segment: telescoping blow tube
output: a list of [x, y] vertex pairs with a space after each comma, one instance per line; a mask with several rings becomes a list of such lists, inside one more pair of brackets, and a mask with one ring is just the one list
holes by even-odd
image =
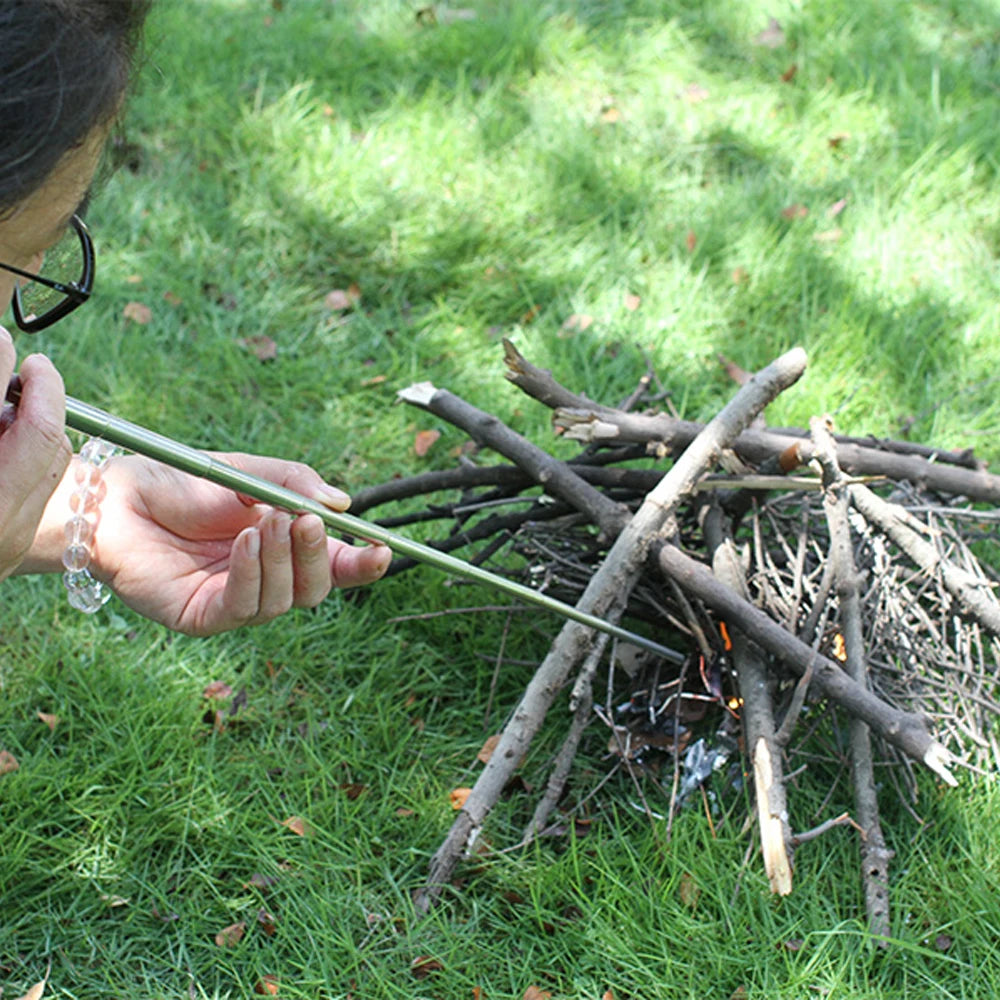
[[[488, 586], [550, 611], [560, 616], [634, 644], [673, 662], [681, 662], [684, 658], [680, 653], [648, 638], [572, 606], [543, 593], [347, 513], [335, 511], [312, 499], [222, 462], [205, 453], [71, 397], [66, 398], [66, 425], [72, 429], [102, 439], [114, 445], [231, 489], [272, 506], [294, 512], [315, 513], [330, 528], [360, 540], [382, 543], [397, 553]], [[20, 398], [20, 384], [16, 375], [11, 381], [5, 397], [16, 406]]]

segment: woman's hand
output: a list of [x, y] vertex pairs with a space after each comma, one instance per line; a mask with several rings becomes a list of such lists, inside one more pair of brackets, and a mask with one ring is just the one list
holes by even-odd
[[[206, 635], [270, 620], [291, 608], [319, 605], [332, 587], [353, 587], [374, 582], [386, 571], [391, 553], [383, 546], [355, 547], [328, 537], [320, 517], [310, 514], [294, 516], [238, 496], [232, 491], [143, 458], [130, 456], [113, 459], [102, 472], [106, 490], [101, 505], [91, 568], [95, 576], [111, 586], [122, 601], [145, 616], [187, 634]], [[223, 461], [343, 511], [349, 503], [345, 494], [326, 486], [316, 472], [301, 464], [239, 454], [218, 455]]]
[[[60, 482], [72, 455], [72, 450], [64, 431], [65, 397], [62, 379], [50, 361], [42, 355], [30, 355], [20, 366], [21, 398], [17, 410], [0, 401], [0, 580], [10, 575], [18, 568], [30, 549], [47, 503]], [[0, 385], [5, 393], [15, 367], [16, 355], [10, 334], [0, 326]]]

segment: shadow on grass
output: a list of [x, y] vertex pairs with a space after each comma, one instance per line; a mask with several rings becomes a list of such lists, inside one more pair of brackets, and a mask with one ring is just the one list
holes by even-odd
[[[359, 117], [375, 115], [391, 101], [417, 102], [431, 91], [467, 93], [471, 124], [488, 150], [518, 142], [531, 119], [518, 87], [545, 63], [543, 22], [550, 17], [576, 23], [588, 44], [626, 62], [635, 33], [671, 23], [684, 32], [705, 72], [718, 79], [772, 89], [796, 115], [807, 115], [815, 91], [849, 94], [863, 89], [886, 115], [904, 159], [916, 160], [933, 141], [940, 157], [961, 152], [975, 171], [996, 174], [995, 119], [1000, 22], [996, 9], [979, 2], [919, 7], [898, 1], [859, 14], [846, 1], [798, 11], [783, 22], [784, 42], [773, 49], [754, 43], [754, 29], [730, 3], [554, 2], [542, 8], [517, 3], [474, 19], [429, 25], [407, 8], [385, 18], [386, 31], [370, 30], [333, 5], [290, 5], [271, 14], [263, 31], [259, 10], [199, 4], [204, 31], [185, 40], [193, 88], [226, 92], [228, 101], [264, 100], [306, 79], [317, 100], [346, 105]], [[811, 323], [794, 334], [810, 351], [835, 344], [838, 321], [864, 329], [865, 364], [879, 368], [882, 389], [914, 411], [924, 404], [928, 383], [964, 349], [958, 332], [968, 318], [943, 289], [921, 287], [904, 301], [889, 302], [864, 290], [808, 227], [780, 220], [794, 164], [747, 131], [722, 125], [693, 140], [704, 150], [703, 168], [718, 183], [697, 208], [698, 247], [690, 256], [690, 267], [726, 305], [713, 345], [747, 367], [758, 367], [786, 347], [791, 314]], [[317, 286], [364, 276], [371, 287], [388, 290], [393, 301], [385, 325], [438, 306], [459, 289], [470, 289], [469, 261], [517, 261], [524, 251], [523, 221], [513, 216], [508, 226], [467, 213], [425, 238], [419, 252], [402, 266], [377, 264], [393, 220], [368, 214], [354, 224], [329, 218], [285, 189], [279, 170], [263, 186], [276, 193], [273, 209], [293, 233], [323, 248], [330, 265], [315, 276]], [[594, 225], [611, 246], [642, 226], [667, 250], [683, 257], [683, 239], [693, 220], [688, 205], [668, 200], [650, 220], [643, 173], [610, 156], [598, 137], [578, 135], [538, 155], [546, 178], [544, 227], [570, 230], [584, 222]], [[535, 309], [537, 337], [554, 331], [586, 277], [586, 264], [555, 260], [512, 264], [512, 275], [476, 288], [471, 304], [488, 329], [510, 328]], [[767, 268], [734, 295], [729, 251], [753, 227], [768, 229], [775, 248], [794, 247], [796, 288], [789, 290], [782, 274]], [[794, 191], [796, 201], [829, 206], [852, 181], [848, 168], [834, 170], [827, 185]], [[239, 95], [233, 94], [232, 70], [212, 54], [220, 38], [229, 51], [244, 50]], [[598, 355], [609, 346], [604, 335], [578, 334], [572, 352]], [[841, 44], [815, 56], [812, 38], [836, 36]], [[667, 361], [683, 330], [666, 337], [659, 360]], [[786, 85], [780, 78], [794, 60], [803, 61], [797, 79]], [[428, 324], [420, 334], [431, 343], [435, 335]]]

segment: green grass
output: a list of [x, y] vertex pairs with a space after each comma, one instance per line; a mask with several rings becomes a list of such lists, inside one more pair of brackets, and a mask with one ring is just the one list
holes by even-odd
[[[128, 161], [101, 189], [89, 219], [98, 247], [99, 294], [83, 311], [18, 348], [51, 353], [74, 395], [199, 446], [239, 448], [303, 459], [349, 490], [452, 460], [461, 436], [449, 428], [425, 460], [413, 457], [413, 434], [431, 418], [394, 404], [396, 390], [421, 379], [452, 389], [548, 445], [548, 416], [503, 380], [501, 336], [573, 387], [610, 402], [628, 394], [650, 360], [684, 416], [707, 419], [732, 391], [715, 354], [754, 369], [796, 343], [809, 351], [809, 373], [768, 412], [772, 425], [798, 424], [831, 410], [843, 432], [897, 434], [904, 419], [915, 439], [996, 459], [1000, 202], [996, 124], [1000, 11], [994, 2], [849, 4], [615, 1], [472, 4], [476, 19], [419, 23], [413, 3], [348, 0], [160, 0], [127, 123]], [[199, 641], [170, 635], [113, 605], [91, 620], [69, 611], [55, 579], [7, 581], [0, 616], [0, 743], [22, 766], [0, 779], [0, 983], [16, 997], [53, 965], [47, 995], [71, 998], [246, 997], [266, 974], [291, 998], [517, 998], [533, 983], [561, 999], [689, 997], [986, 997], [1000, 991], [1000, 796], [994, 779], [968, 779], [954, 792], [921, 780], [920, 823], [887, 794], [885, 824], [893, 850], [893, 945], [883, 952], [866, 938], [853, 835], [840, 829], [798, 851], [795, 894], [772, 900], [756, 857], [744, 869], [743, 802], [727, 800], [713, 830], [697, 809], [682, 813], [667, 845], [632, 806], [634, 788], [616, 775], [589, 804], [587, 833], [476, 861], [434, 914], [421, 920], [409, 901], [451, 820], [448, 791], [473, 781], [503, 616], [481, 614], [392, 624], [391, 617], [490, 599], [421, 571], [252, 631]], [[513, 623], [488, 730], [510, 709], [556, 622]], [[791, 798], [796, 829], [849, 806], [842, 783], [824, 803], [833, 774], [814, 767]], [[606, 774], [606, 733], [595, 725], [577, 762], [572, 794], [580, 799]], [[216, 679], [246, 690], [246, 705], [215, 732], [201, 691]], [[532, 796], [512, 796], [489, 821], [489, 842], [509, 846], [530, 814]], [[343, 317], [323, 307], [327, 292], [358, 284], [362, 305]], [[555, 725], [523, 768], [536, 783], [560, 735]], [[277, 342], [277, 359], [262, 363], [240, 340], [261, 334]], [[242, 920], [248, 932], [235, 948], [218, 948], [214, 935]], [[130, 300], [150, 306], [154, 321], [142, 327], [121, 317]], [[753, 43], [775, 15], [786, 41], [773, 49]], [[424, 980], [410, 973], [420, 955], [442, 964]], [[570, 336], [561, 325], [574, 312], [596, 320]], [[314, 834], [299, 838], [281, 822], [302, 815]], [[51, 732], [36, 712], [60, 717]]]

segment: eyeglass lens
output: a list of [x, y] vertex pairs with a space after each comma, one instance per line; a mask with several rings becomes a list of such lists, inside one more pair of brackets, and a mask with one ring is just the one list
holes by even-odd
[[[68, 227], [66, 232], [59, 241], [45, 252], [43, 263], [39, 274], [47, 279], [65, 284], [76, 284], [82, 280], [85, 270], [84, 254], [81, 235], [72, 227]], [[29, 279], [20, 279], [18, 291], [21, 309], [26, 318], [41, 317], [61, 303], [66, 297], [65, 293]]]

